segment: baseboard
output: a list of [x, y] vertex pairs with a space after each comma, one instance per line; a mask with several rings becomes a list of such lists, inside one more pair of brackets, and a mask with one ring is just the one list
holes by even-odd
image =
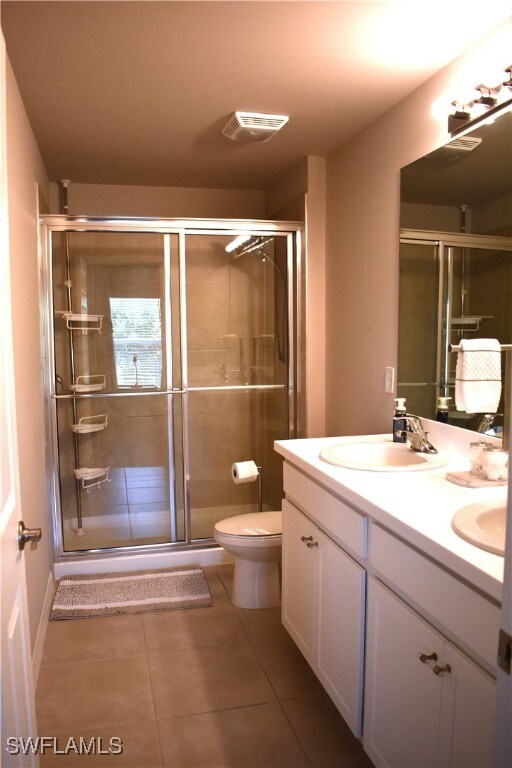
[[138, 555], [132, 554], [112, 556], [106, 556], [98, 558], [74, 558], [70, 560], [64, 560], [54, 565], [54, 574], [56, 579], [75, 574], [88, 574], [110, 572], [118, 572], [140, 570], [186, 565], [194, 565], [205, 566], [233, 562], [233, 556], [228, 553], [221, 547], [210, 547], [203, 549], [186, 549], [178, 551], [144, 554]]
[[51, 571], [48, 578], [47, 585], [42, 608], [34, 647], [32, 657], [34, 684], [34, 688], [36, 687], [42, 659], [43, 649], [48, 623], [50, 610], [54, 592], [54, 578]]

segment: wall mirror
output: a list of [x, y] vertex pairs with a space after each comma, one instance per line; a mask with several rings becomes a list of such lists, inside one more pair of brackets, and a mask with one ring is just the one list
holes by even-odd
[[[456, 354], [449, 352], [449, 344], [459, 344], [462, 338], [497, 338], [503, 344], [512, 344], [512, 111], [507, 111], [498, 116], [493, 123], [481, 125], [401, 170], [399, 318], [398, 362], [398, 395], [407, 398], [407, 411], [429, 418], [435, 418], [439, 396], [449, 397], [449, 423], [485, 433], [500, 435], [503, 427], [504, 393], [496, 414], [468, 414], [455, 409], [455, 376]], [[508, 352], [508, 376], [512, 375], [512, 353]], [[505, 371], [505, 354], [501, 369]]]

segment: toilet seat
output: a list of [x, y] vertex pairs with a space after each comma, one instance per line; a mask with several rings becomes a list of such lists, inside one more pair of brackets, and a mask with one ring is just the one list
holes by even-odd
[[223, 536], [244, 539], [263, 539], [267, 541], [272, 538], [281, 539], [282, 535], [282, 513], [279, 511], [270, 511], [239, 515], [219, 521], [215, 525], [215, 533]]

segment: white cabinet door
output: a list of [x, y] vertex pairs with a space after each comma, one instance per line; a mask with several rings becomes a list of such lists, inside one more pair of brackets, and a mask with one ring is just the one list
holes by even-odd
[[372, 578], [369, 580], [368, 599], [365, 708], [363, 743], [365, 750], [377, 767], [398, 768], [432, 768], [438, 764], [439, 730], [442, 679], [433, 673], [432, 665], [436, 661], [420, 660], [419, 653], [428, 656], [436, 654], [439, 661], [442, 657], [443, 643], [440, 635], [428, 624], [379, 582]]
[[318, 548], [314, 546], [306, 546], [316, 540], [318, 530], [314, 524], [290, 503], [284, 499], [283, 504], [283, 544], [282, 563], [283, 583], [282, 622], [311, 666], [314, 667], [316, 621], [316, 608]]
[[365, 570], [321, 532], [317, 531], [315, 541], [318, 541], [318, 616], [317, 675], [350, 728], [358, 738], [361, 734], [363, 664], [364, 654], [364, 626]]
[[443, 663], [449, 664], [451, 671], [443, 676], [443, 693], [441, 729], [443, 747], [440, 764], [453, 766], [453, 768], [480, 768], [491, 765], [492, 743], [496, 694], [496, 682], [464, 654], [447, 642], [443, 654]]

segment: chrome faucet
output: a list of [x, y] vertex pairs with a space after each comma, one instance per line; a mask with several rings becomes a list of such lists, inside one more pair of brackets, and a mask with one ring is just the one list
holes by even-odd
[[413, 451], [430, 454], [438, 454], [437, 450], [429, 441], [421, 421], [419, 417], [411, 414], [403, 414], [398, 421], [397, 428], [393, 430], [393, 440], [396, 442], [407, 442]]

